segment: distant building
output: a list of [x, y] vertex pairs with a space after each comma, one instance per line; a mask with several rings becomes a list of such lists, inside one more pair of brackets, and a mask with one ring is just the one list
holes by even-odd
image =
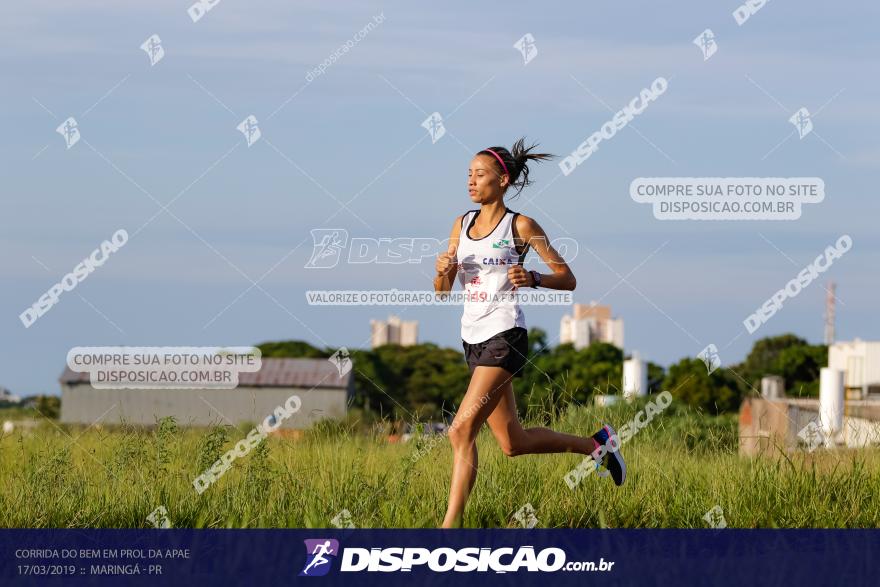
[[344, 417], [354, 384], [354, 372], [351, 368], [342, 376], [334, 363], [326, 359], [296, 358], [263, 358], [259, 372], [239, 372], [239, 386], [233, 389], [96, 389], [89, 383], [89, 374], [66, 368], [60, 379], [62, 394], [60, 421], [67, 423], [78, 423], [90, 425], [95, 423], [151, 425], [164, 416], [174, 416], [179, 424], [203, 426], [217, 424], [261, 423], [278, 406], [283, 406], [291, 395], [297, 394], [302, 402], [300, 409], [280, 425], [285, 429], [309, 428], [315, 421], [323, 419], [339, 419]]
[[856, 339], [851, 342], [837, 342], [830, 345], [828, 353], [828, 367], [839, 370], [844, 372], [844, 386], [849, 395], [864, 398], [870, 395], [880, 394], [880, 342]]
[[821, 367], [819, 398], [792, 398], [784, 396], [784, 381], [779, 377], [763, 377], [762, 382], [762, 398], [746, 397], [741, 405], [739, 421], [740, 453], [748, 455], [766, 454], [775, 455], [783, 448], [787, 453], [805, 448], [810, 452], [821, 445], [830, 448], [843, 446], [851, 448], [880, 445], [880, 347], [880, 342], [856, 340], [849, 342], [837, 342], [828, 346], [828, 367]]
[[589, 304], [573, 304], [573, 314], [562, 316], [560, 328], [560, 344], [572, 343], [576, 349], [582, 349], [596, 342], [603, 342], [615, 345], [620, 349], [624, 349], [624, 326], [622, 318], [611, 318], [611, 307], [606, 305], [597, 305], [594, 301]]
[[774, 458], [785, 453], [810, 451], [821, 446], [829, 448], [836, 446], [855, 448], [880, 445], [880, 402], [868, 400], [850, 400], [846, 402], [846, 412], [842, 415], [841, 430], [831, 438], [822, 429], [823, 424], [821, 414], [820, 400], [812, 398], [784, 398], [773, 400], [748, 395], [741, 404], [739, 415], [739, 451], [741, 455], [755, 456], [763, 454]]
[[631, 400], [636, 397], [646, 396], [648, 393], [648, 374], [647, 363], [640, 356], [639, 352], [634, 352], [631, 358], [623, 360], [623, 393], [624, 397]]
[[391, 315], [387, 321], [375, 320], [371, 320], [371, 348], [375, 348], [387, 344], [398, 344], [402, 346], [418, 345], [418, 321], [402, 321], [399, 317]]
[[9, 390], [0, 386], [0, 403], [5, 403], [18, 404], [21, 402], [21, 398], [13, 393]]

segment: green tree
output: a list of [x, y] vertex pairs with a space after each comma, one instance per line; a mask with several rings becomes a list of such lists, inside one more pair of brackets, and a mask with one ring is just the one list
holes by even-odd
[[257, 345], [261, 352], [262, 357], [273, 358], [326, 358], [331, 356], [335, 351], [328, 352], [317, 348], [304, 341], [293, 340], [289, 341], [267, 342]]
[[649, 361], [647, 362], [648, 380], [648, 388], [651, 393], [660, 393], [662, 386], [665, 376], [665, 370], [662, 366]]
[[621, 384], [623, 355], [621, 349], [613, 345], [604, 343], [595, 343], [577, 351], [571, 343], [566, 343], [532, 359], [533, 363], [527, 364], [517, 400], [524, 406], [541, 406], [544, 411], [551, 411], [571, 401], [587, 403], [594, 394], [619, 393]]
[[717, 369], [709, 374], [704, 362], [694, 358], [685, 358], [670, 367], [667, 375], [663, 383], [663, 389], [670, 392], [676, 398], [690, 405], [707, 411], [716, 414], [738, 410], [742, 395], [741, 388], [734, 376], [730, 375], [726, 369]]
[[761, 378], [767, 374], [782, 375], [778, 371], [778, 361], [780, 353], [787, 348], [795, 346], [804, 346], [808, 345], [807, 341], [791, 333], [759, 339], [755, 342], [749, 354], [742, 365], [735, 367], [736, 371], [754, 387], [759, 388]]
[[60, 414], [60, 397], [51, 395], [40, 395], [36, 397], [35, 408], [39, 414], [51, 419], [57, 419]]
[[531, 360], [534, 357], [547, 354], [551, 352], [548, 346], [546, 330], [536, 327], [531, 327], [528, 332], [528, 355]]
[[760, 390], [760, 379], [767, 375], [778, 375], [785, 379], [786, 394], [794, 396], [813, 396], [818, 395], [820, 367], [827, 366], [828, 347], [824, 345], [810, 345], [805, 339], [789, 333], [777, 336], [762, 338], [755, 342], [751, 351], [742, 364], [735, 365], [731, 368], [739, 373], [753, 390]]
[[355, 396], [357, 405], [399, 419], [439, 419], [458, 402], [466, 390], [470, 374], [461, 352], [452, 349], [442, 348], [430, 343], [402, 346], [394, 344], [384, 345], [370, 351], [353, 351], [352, 356], [355, 372]]
[[808, 396], [818, 396], [820, 369], [828, 364], [828, 347], [824, 345], [801, 345], [786, 348], [780, 352], [773, 373], [780, 375], [785, 379], [786, 393], [793, 396], [803, 395]]

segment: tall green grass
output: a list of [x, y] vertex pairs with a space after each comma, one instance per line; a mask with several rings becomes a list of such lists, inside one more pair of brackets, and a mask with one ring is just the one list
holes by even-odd
[[[356, 527], [437, 527], [445, 512], [452, 460], [450, 445], [444, 437], [415, 437], [408, 443], [389, 444], [378, 424], [354, 416], [344, 423], [323, 422], [298, 439], [270, 437], [246, 456], [237, 459], [232, 469], [199, 496], [191, 480], [248, 433], [249, 427], [185, 428], [166, 418], [154, 428], [119, 427], [100, 429], [44, 424], [32, 432], [17, 432], [0, 438], [0, 527], [149, 527], [146, 517], [159, 505], [165, 506], [174, 527], [331, 527], [331, 519], [346, 509]], [[479, 475], [463, 521], [468, 527], [517, 527], [514, 514], [528, 502], [534, 507], [539, 527], [708, 527], [702, 516], [715, 505], [721, 506], [728, 527], [880, 527], [880, 450], [798, 452], [776, 458], [748, 459], [737, 455], [736, 416], [711, 417], [674, 403], [623, 447], [629, 470], [626, 485], [617, 489], [609, 479], [590, 474], [572, 491], [563, 479], [584, 457], [574, 454], [504, 456], [486, 427], [478, 437]], [[558, 430], [588, 436], [605, 420], [620, 428], [643, 404], [602, 408], [572, 407], [556, 414], [532, 410], [526, 419], [530, 425], [548, 425]]]

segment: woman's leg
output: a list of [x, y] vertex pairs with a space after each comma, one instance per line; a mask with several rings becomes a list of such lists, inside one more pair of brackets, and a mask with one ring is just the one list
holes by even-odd
[[557, 432], [547, 428], [539, 427], [524, 429], [518, 419], [512, 381], [507, 381], [502, 388], [496, 407], [487, 420], [492, 431], [503, 452], [508, 456], [516, 456], [526, 454], [572, 452], [583, 454], [591, 454], [599, 444], [591, 437], [585, 437]]
[[448, 432], [453, 451], [453, 469], [449, 497], [448, 508], [442, 524], [443, 528], [460, 527], [467, 499], [476, 479], [477, 463], [476, 437], [480, 429], [503, 395], [502, 391], [505, 385], [510, 385], [511, 374], [500, 367], [477, 366], [474, 370], [469, 386]]

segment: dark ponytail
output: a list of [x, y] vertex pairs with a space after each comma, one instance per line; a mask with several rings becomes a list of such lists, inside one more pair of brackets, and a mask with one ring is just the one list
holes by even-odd
[[500, 175], [506, 172], [509, 176], [509, 185], [518, 189], [513, 197], [518, 196], [524, 188], [533, 182], [529, 179], [529, 171], [528, 162], [533, 159], [538, 161], [552, 159], [555, 155], [543, 153], [530, 153], [538, 144], [525, 148], [525, 138], [521, 138], [515, 142], [510, 151], [503, 147], [498, 146], [483, 150], [478, 153], [487, 155], [493, 159]]

